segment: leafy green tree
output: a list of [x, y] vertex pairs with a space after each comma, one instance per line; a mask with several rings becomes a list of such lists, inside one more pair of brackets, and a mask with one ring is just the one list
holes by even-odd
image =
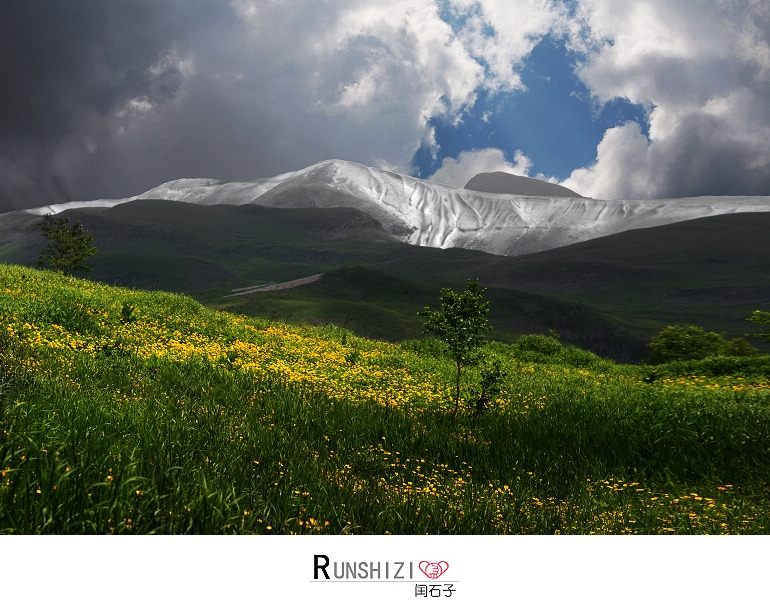
[[478, 280], [469, 280], [465, 291], [459, 295], [449, 288], [442, 289], [440, 297], [441, 309], [436, 312], [427, 307], [417, 315], [425, 317], [425, 330], [436, 335], [448, 345], [449, 352], [456, 365], [455, 389], [455, 404], [454, 417], [456, 418], [459, 410], [461, 373], [463, 368], [477, 362], [479, 349], [487, 342], [482, 335], [491, 328], [488, 323], [489, 303], [483, 301], [485, 289], [481, 288]]
[[46, 214], [41, 225], [41, 233], [49, 242], [46, 248], [42, 249], [38, 261], [39, 266], [48, 266], [69, 276], [75, 271], [90, 271], [91, 267], [84, 263], [97, 252], [97, 248], [91, 245], [93, 238], [77, 220], [71, 227], [67, 217], [57, 218], [50, 214]]
[[704, 331], [701, 327], [691, 325], [685, 326], [676, 325], [666, 327], [656, 335], [648, 346], [651, 350], [650, 363], [665, 363], [678, 360], [690, 360], [701, 359], [715, 355], [726, 354], [727, 344], [723, 337], [717, 333]]

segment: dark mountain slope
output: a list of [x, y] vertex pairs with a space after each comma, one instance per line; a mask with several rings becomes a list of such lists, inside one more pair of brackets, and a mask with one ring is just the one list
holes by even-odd
[[583, 198], [579, 194], [562, 186], [541, 180], [503, 172], [479, 173], [469, 180], [464, 187], [465, 189], [483, 192], [501, 194], [510, 194], [528, 196], [559, 197], [574, 197]]
[[488, 284], [569, 298], [619, 318], [644, 338], [660, 329], [662, 324], [692, 323], [732, 335], [741, 335], [751, 330], [744, 321], [753, 309], [770, 309], [770, 213], [747, 213], [712, 217], [647, 229], [634, 230], [541, 253], [514, 257], [504, 264], [494, 263], [478, 273]]

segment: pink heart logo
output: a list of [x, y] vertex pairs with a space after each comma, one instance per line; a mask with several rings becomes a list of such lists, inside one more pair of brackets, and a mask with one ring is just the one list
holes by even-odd
[[425, 561], [421, 561], [419, 564], [419, 568], [429, 579], [437, 579], [448, 570], [449, 564], [445, 561], [441, 561], [437, 563], [433, 563]]

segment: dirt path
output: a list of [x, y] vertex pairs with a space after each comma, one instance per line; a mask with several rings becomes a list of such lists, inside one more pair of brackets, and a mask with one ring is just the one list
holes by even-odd
[[294, 289], [300, 286], [314, 283], [320, 280], [324, 274], [318, 274], [306, 277], [281, 283], [272, 284], [264, 286], [246, 287], [247, 288], [234, 289], [235, 292], [225, 297], [245, 295], [260, 292], [268, 292]]

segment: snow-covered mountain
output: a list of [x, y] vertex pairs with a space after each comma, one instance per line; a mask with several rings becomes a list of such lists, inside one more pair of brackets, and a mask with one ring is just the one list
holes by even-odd
[[235, 205], [252, 204], [281, 208], [320, 207], [353, 207], [371, 215], [394, 237], [411, 244], [443, 248], [455, 247], [480, 250], [501, 255], [512, 255], [535, 252], [633, 229], [657, 226], [714, 215], [750, 212], [770, 212], [770, 196], [744, 197], [704, 197], [656, 200], [596, 200], [580, 197], [528, 196], [488, 193], [456, 188], [341, 160], [328, 160], [298, 171], [249, 182], [228, 182], [209, 179], [181, 179], [169, 182], [132, 198], [63, 203], [26, 211], [38, 215], [86, 207], [110, 207], [134, 200], [157, 199], [212, 205], [227, 204]]

